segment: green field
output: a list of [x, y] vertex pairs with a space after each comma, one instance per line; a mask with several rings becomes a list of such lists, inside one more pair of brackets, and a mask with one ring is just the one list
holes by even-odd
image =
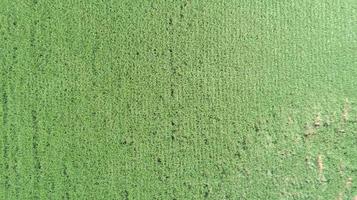
[[51, 0], [0, 0], [0, 199], [74, 199], [168, 199], [172, 200], [201, 199], [272, 199], [340, 200], [357, 198], [357, 0], [205, 0]]

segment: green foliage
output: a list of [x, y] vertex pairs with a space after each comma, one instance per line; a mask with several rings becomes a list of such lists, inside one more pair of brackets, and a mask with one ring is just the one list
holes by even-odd
[[175, 1], [91, 0], [0, 0], [0, 199], [352, 199], [357, 193], [357, 87], [356, 36], [357, 6], [354, 0], [335, 1], [251, 0], [206, 1], [190, 0]]

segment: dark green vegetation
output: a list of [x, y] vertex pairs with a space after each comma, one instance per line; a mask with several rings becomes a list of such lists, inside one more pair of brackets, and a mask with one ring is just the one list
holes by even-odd
[[357, 16], [355, 0], [245, 0], [209, 1], [187, 0], [178, 1], [90, 0], [0, 0], [0, 150], [0, 199], [352, 199], [357, 193]]

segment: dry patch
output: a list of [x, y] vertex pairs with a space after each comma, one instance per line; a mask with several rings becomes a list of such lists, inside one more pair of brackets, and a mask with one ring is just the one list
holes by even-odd
[[322, 120], [320, 112], [319, 114], [318, 112], [312, 123], [311, 122], [306, 124], [305, 127], [305, 134], [304, 132], [305, 137], [309, 137], [315, 134], [316, 133], [316, 129], [318, 129], [322, 124]]
[[343, 193], [339, 193], [338, 198], [337, 196], [337, 200], [343, 200]]
[[305, 137], [309, 137], [315, 134], [315, 130], [313, 126], [312, 128], [312, 126], [308, 124], [309, 125], [305, 125], [305, 131], [304, 135]]
[[346, 188], [351, 188], [352, 186], [352, 177], [349, 177], [346, 183]]
[[321, 154], [320, 153], [317, 157], [317, 164], [319, 175], [320, 181], [323, 182], [325, 181], [325, 178], [323, 173], [324, 169], [323, 158]]
[[321, 155], [318, 155], [317, 159], [318, 169], [320, 174], [324, 173], [323, 172], [324, 167], [323, 164], [323, 160]]
[[314, 122], [314, 126], [316, 127], [320, 127], [321, 123], [321, 115], [322, 114], [318, 113], [315, 118]]
[[344, 107], [342, 114], [342, 118], [343, 122], [347, 122], [349, 117], [349, 114], [351, 107], [348, 99], [346, 97]]
[[[338, 200], [342, 200], [344, 196], [346, 190], [349, 190], [352, 186], [352, 177], [349, 177], [346, 182], [342, 192], [339, 193], [337, 199]], [[356, 197], [357, 199], [357, 196], [356, 196], [352, 199], [355, 200], [357, 200]]]

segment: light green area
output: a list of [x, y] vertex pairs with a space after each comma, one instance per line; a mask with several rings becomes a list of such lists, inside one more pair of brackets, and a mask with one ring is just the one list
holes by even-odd
[[97, 0], [0, 0], [0, 186], [0, 199], [221, 199], [352, 199], [357, 193], [357, 3], [353, 0], [246, 0], [208, 1], [190, 0], [172, 1]]

